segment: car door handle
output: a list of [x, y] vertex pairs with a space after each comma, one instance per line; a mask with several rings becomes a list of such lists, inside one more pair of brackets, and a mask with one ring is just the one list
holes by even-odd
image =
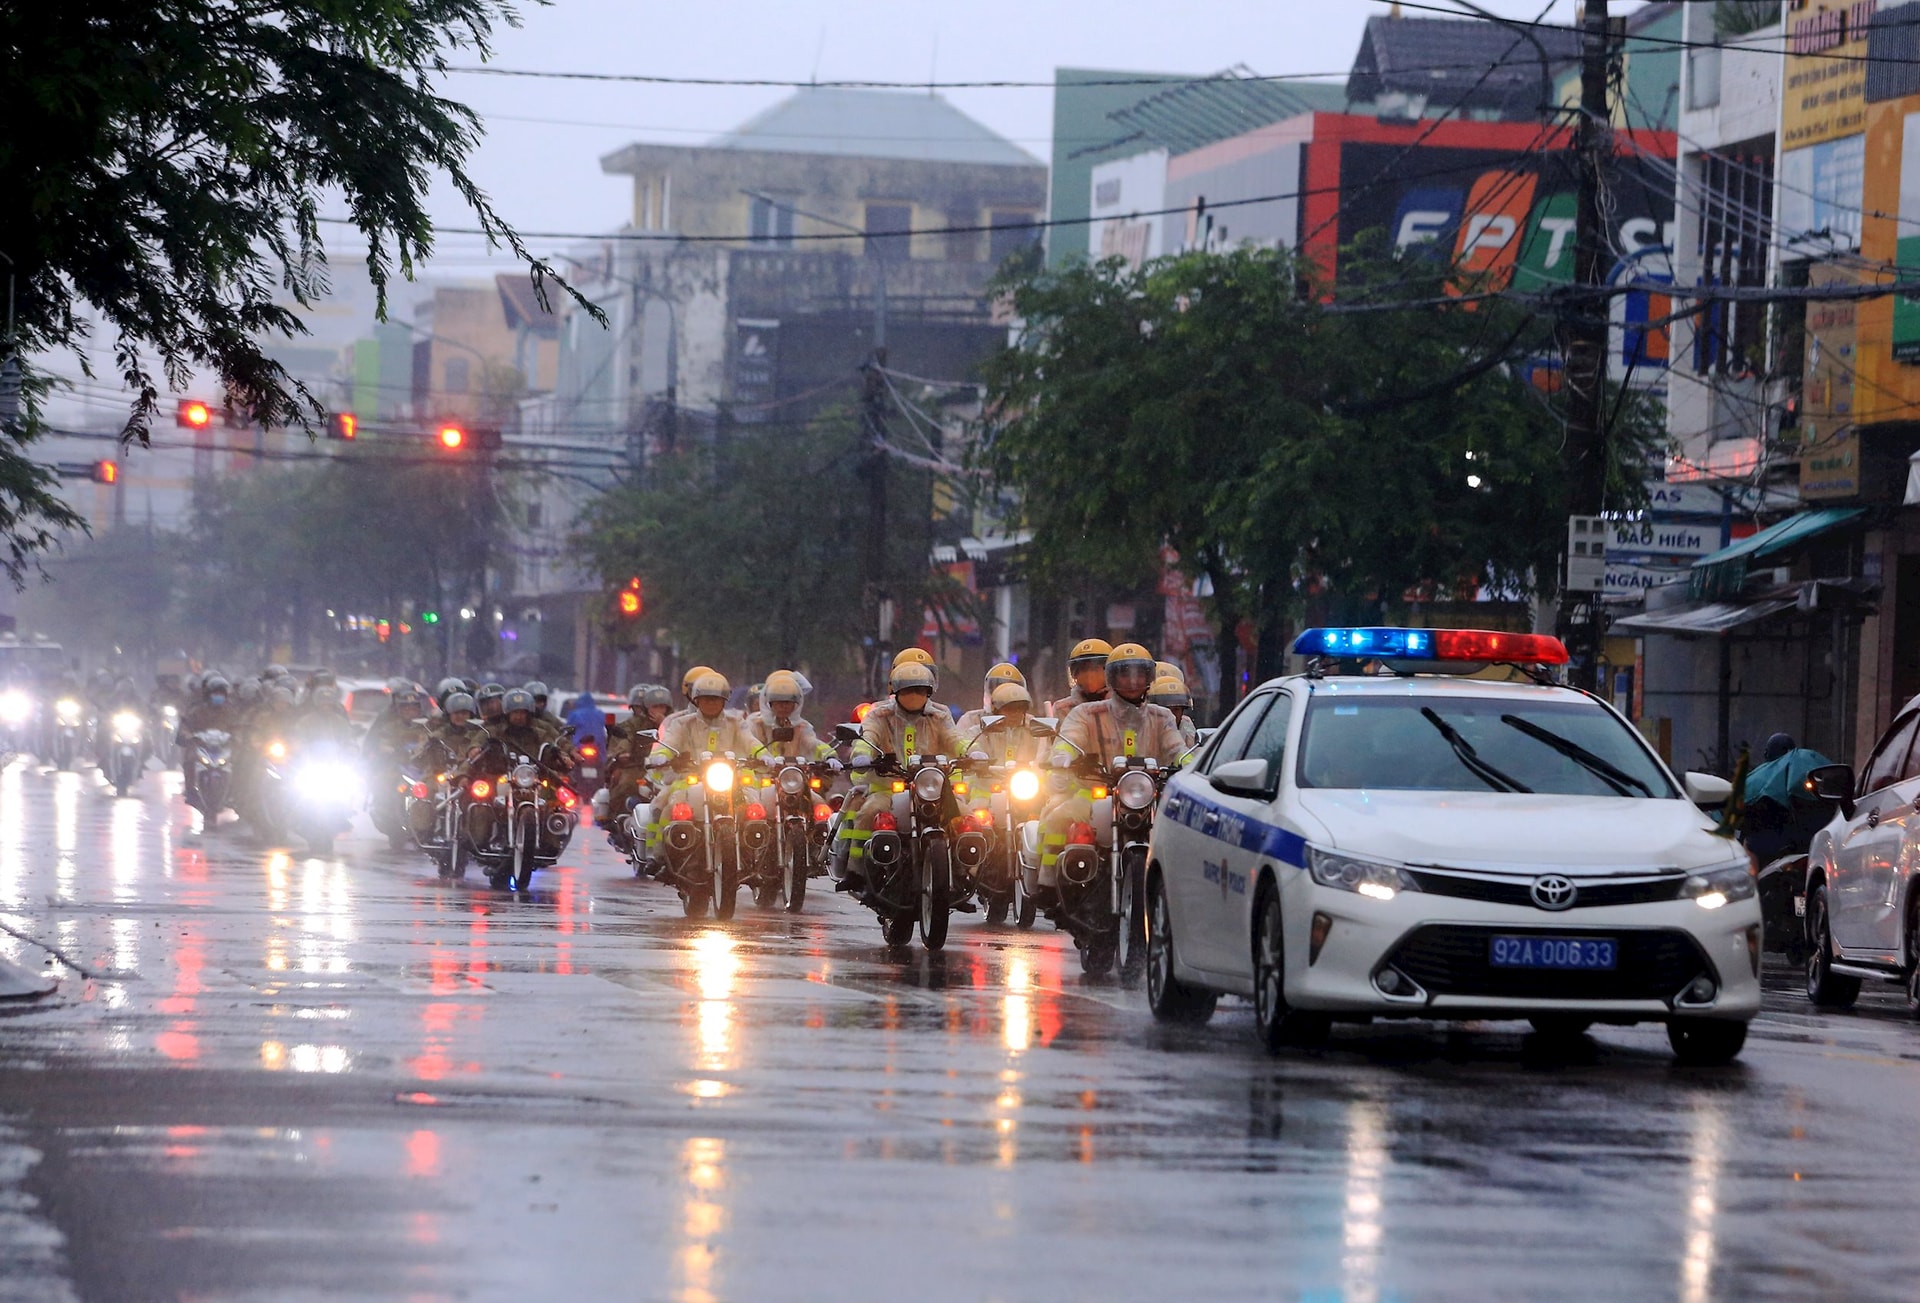
[[1866, 823], [1869, 829], [1877, 828], [1880, 821], [1880, 812], [1876, 809], [1869, 812], [1867, 816]]
[[1211, 836], [1218, 828], [1220, 816], [1218, 811], [1209, 810], [1202, 820], [1202, 832]]

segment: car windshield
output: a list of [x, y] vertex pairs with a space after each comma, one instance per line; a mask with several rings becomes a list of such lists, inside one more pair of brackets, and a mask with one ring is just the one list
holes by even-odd
[[1391, 790], [1474, 791], [1498, 790], [1572, 796], [1677, 797], [1671, 782], [1628, 728], [1598, 705], [1583, 701], [1437, 695], [1419, 697], [1316, 694], [1311, 700], [1302, 739], [1297, 781], [1301, 787]]

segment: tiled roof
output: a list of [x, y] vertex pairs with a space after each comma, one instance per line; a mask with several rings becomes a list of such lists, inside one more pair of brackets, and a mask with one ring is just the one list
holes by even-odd
[[710, 143], [711, 148], [891, 158], [935, 162], [1039, 167], [1041, 161], [934, 95], [924, 93], [805, 87]]
[[1539, 26], [1518, 30], [1483, 20], [1375, 16], [1369, 19], [1347, 86], [1347, 97], [1357, 103], [1372, 103], [1392, 93], [1423, 97], [1432, 105], [1495, 109], [1530, 115], [1538, 106], [1542, 74], [1539, 54], [1543, 46], [1551, 69], [1579, 58], [1582, 34], [1570, 27]]

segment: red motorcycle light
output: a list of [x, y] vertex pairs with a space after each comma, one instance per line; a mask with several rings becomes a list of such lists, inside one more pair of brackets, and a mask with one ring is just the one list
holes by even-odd
[[986, 808], [980, 808], [972, 811], [969, 817], [974, 824], [983, 829], [992, 828], [993, 818], [991, 811]]
[[471, 797], [475, 800], [483, 801], [489, 799], [492, 794], [493, 788], [489, 781], [482, 779], [473, 782], [469, 789]]
[[813, 808], [813, 819], [817, 822], [826, 822], [833, 814], [832, 807], [825, 803], [816, 803]]
[[1093, 846], [1096, 841], [1093, 828], [1090, 824], [1083, 822], [1075, 822], [1069, 827], [1068, 838], [1069, 844]]
[[578, 798], [574, 792], [565, 786], [560, 786], [556, 792], [556, 799], [563, 808], [570, 811], [574, 809], [578, 802]]
[[425, 783], [417, 782], [411, 785], [411, 794], [414, 800], [424, 800], [428, 798], [430, 793], [429, 789]]
[[749, 821], [764, 821], [767, 817], [767, 811], [763, 804], [755, 802], [746, 806], [744, 812], [744, 818]]
[[669, 814], [670, 820], [676, 822], [689, 822], [693, 817], [693, 812], [689, 803], [676, 803], [671, 808]]
[[874, 816], [872, 831], [885, 831], [890, 832], [897, 831], [897, 823], [893, 815], [889, 812], [882, 812]]
[[581, 746], [580, 755], [585, 759], [592, 759], [596, 757], [598, 753], [597, 749], [592, 743], [588, 743]]

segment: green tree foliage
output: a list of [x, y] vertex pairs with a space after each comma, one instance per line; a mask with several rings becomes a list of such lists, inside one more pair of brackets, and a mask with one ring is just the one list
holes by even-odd
[[[780, 666], [809, 666], [830, 672], [846, 665], [870, 619], [863, 605], [861, 560], [866, 537], [866, 484], [860, 472], [868, 452], [853, 413], [835, 408], [807, 424], [740, 425], [651, 464], [647, 484], [610, 492], [591, 508], [577, 541], [584, 558], [612, 590], [638, 574], [645, 582], [648, 630], [665, 628], [692, 660], [760, 672]], [[928, 572], [930, 475], [895, 464], [889, 473], [888, 583], [904, 619], [916, 619], [935, 582]]]
[[[393, 273], [408, 275], [433, 246], [426, 196], [436, 174], [445, 173], [487, 233], [527, 258], [518, 237], [497, 215], [465, 166], [481, 135], [478, 117], [434, 89], [449, 52], [485, 57], [494, 26], [518, 22], [506, 0], [308, 0], [261, 5], [238, 0], [66, 0], [0, 6], [0, 248], [10, 263], [17, 315], [13, 346], [24, 359], [80, 347], [95, 327], [109, 336], [117, 371], [134, 395], [125, 435], [142, 439], [159, 409], [162, 383], [181, 387], [193, 373], [220, 376], [234, 406], [265, 425], [307, 424], [319, 406], [268, 354], [267, 339], [304, 333], [295, 305], [310, 305], [328, 289], [322, 209], [342, 210], [367, 246], [366, 267], [381, 293]], [[16, 583], [26, 559], [49, 544], [48, 531], [77, 523], [21, 463], [18, 431], [0, 437], [0, 523]], [[537, 288], [553, 274], [528, 258]]]
[[[1259, 673], [1277, 672], [1288, 619], [1380, 619], [1412, 593], [1444, 598], [1485, 584], [1514, 594], [1551, 584], [1566, 524], [1558, 414], [1509, 364], [1549, 351], [1549, 323], [1495, 299], [1447, 305], [1448, 268], [1425, 259], [1349, 253], [1338, 308], [1331, 308], [1286, 251], [1194, 252], [1132, 269], [1118, 262], [1039, 273], [1012, 286], [1027, 336], [989, 364], [990, 418], [980, 454], [1000, 482], [1017, 488], [1036, 536], [1032, 554], [1041, 578], [1092, 569], [1125, 581], [1152, 567], [1163, 542], [1177, 551], [1186, 570], [1211, 584], [1223, 683], [1237, 683], [1237, 629], [1244, 618], [1260, 629]], [[1622, 435], [1622, 459], [1645, 458], [1641, 434]]]
[[[502, 516], [498, 491], [490, 476], [479, 468], [413, 460], [365, 443], [323, 463], [231, 476], [218, 491], [200, 495], [190, 538], [194, 569], [185, 600], [220, 649], [266, 649], [284, 639], [304, 659], [328, 609], [371, 614], [397, 620], [408, 602], [418, 611], [474, 599]], [[397, 640], [387, 643], [386, 668], [398, 670], [401, 647]], [[466, 648], [449, 648], [453, 661], [466, 662]]]

